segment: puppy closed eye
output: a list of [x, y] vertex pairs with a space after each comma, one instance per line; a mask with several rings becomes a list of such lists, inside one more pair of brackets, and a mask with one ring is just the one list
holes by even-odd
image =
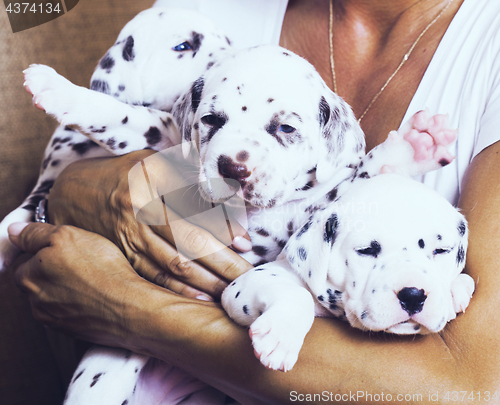
[[433, 251], [433, 255], [440, 255], [450, 253], [452, 249], [450, 248], [438, 248]]
[[376, 241], [372, 241], [370, 245], [370, 246], [355, 249], [356, 253], [361, 256], [369, 256], [377, 258], [381, 251], [381, 245]]
[[181, 52], [191, 50], [192, 48], [191, 44], [188, 42], [186, 41], [173, 47], [172, 49], [177, 52]]
[[209, 114], [202, 117], [201, 120], [202, 123], [210, 127], [217, 128], [221, 128], [225, 124], [227, 120], [225, 117], [213, 114]]

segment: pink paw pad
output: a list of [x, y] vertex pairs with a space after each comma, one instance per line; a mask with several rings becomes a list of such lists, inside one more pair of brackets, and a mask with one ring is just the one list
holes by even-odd
[[410, 128], [404, 135], [404, 139], [409, 142], [415, 151], [414, 158], [416, 162], [436, 161], [440, 166], [445, 166], [452, 162], [454, 158], [447, 148], [457, 138], [457, 131], [447, 127], [448, 116], [440, 115], [429, 116], [428, 111], [420, 111], [413, 116], [409, 123]]

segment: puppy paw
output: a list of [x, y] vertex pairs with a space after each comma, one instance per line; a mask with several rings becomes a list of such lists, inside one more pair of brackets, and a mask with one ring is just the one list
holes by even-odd
[[428, 111], [424, 110], [415, 114], [398, 132], [402, 133], [404, 139], [409, 142], [415, 151], [414, 158], [415, 162], [430, 162], [444, 166], [448, 165], [454, 158], [447, 148], [457, 137], [458, 130], [448, 128], [448, 116], [444, 115], [436, 115], [432, 116]]
[[43, 65], [33, 64], [23, 72], [25, 81], [24, 84], [25, 89], [33, 96], [33, 102], [36, 108], [43, 110], [61, 122], [77, 98], [78, 87], [57, 73], [53, 68]]
[[420, 175], [438, 169], [451, 163], [454, 158], [448, 148], [455, 141], [458, 131], [449, 128], [447, 123], [448, 117], [444, 115], [432, 115], [427, 111], [420, 111], [412, 117], [397, 131], [392, 131], [385, 142], [375, 149], [384, 163], [381, 166], [380, 173], [397, 173], [412, 176]]
[[282, 313], [279, 317], [274, 315], [271, 311], [267, 311], [251, 325], [249, 332], [253, 345], [255, 355], [261, 362], [266, 367], [273, 370], [279, 370], [285, 372], [291, 370], [297, 361], [305, 336], [310, 328], [310, 325], [304, 325], [299, 319], [288, 319]]
[[466, 312], [465, 311], [469, 304], [473, 294], [475, 288], [475, 284], [473, 279], [468, 275], [463, 273], [458, 275], [452, 283], [451, 290], [453, 302], [453, 307], [456, 313]]

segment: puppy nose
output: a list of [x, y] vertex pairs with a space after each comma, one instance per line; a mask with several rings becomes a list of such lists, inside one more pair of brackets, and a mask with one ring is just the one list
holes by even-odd
[[[229, 157], [225, 155], [221, 155], [218, 159], [218, 170], [220, 175], [225, 179], [233, 179], [239, 182], [243, 187], [246, 182], [245, 179], [249, 177], [251, 173], [244, 164], [236, 163]], [[231, 182], [225, 182], [231, 186]]]
[[418, 313], [422, 311], [424, 303], [427, 297], [426, 293], [423, 289], [419, 289], [415, 287], [406, 287], [397, 292], [397, 297], [403, 310], [404, 310], [411, 316]]

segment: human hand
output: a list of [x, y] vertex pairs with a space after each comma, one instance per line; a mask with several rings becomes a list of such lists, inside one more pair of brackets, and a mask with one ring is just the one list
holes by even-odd
[[111, 344], [123, 339], [127, 333], [126, 322], [132, 314], [128, 314], [126, 302], [129, 298], [132, 282], [136, 288], [141, 282], [157, 288], [137, 275], [119, 249], [108, 240], [96, 234], [73, 227], [65, 226], [57, 227], [49, 224], [35, 223], [14, 223], [9, 228], [9, 238], [19, 249], [35, 255], [15, 270], [15, 280], [19, 287], [28, 294], [35, 319], [45, 325], [58, 329], [62, 329], [79, 337], [103, 344]]
[[[49, 219], [56, 225], [68, 224], [73, 225], [104, 236], [116, 244], [123, 252], [136, 271], [145, 278], [155, 283], [185, 296], [208, 300], [220, 296], [227, 283], [252, 267], [236, 253], [226, 247], [231, 241], [222, 242], [212, 235], [222, 234], [222, 224], [203, 224], [211, 227], [210, 232], [181, 219], [179, 215], [168, 209], [168, 219], [177, 217], [175, 232], [175, 242], [188, 257], [200, 257], [196, 262], [188, 259], [175, 248], [172, 230], [169, 225], [147, 225], [146, 223], [162, 223], [158, 220], [149, 222], [138, 221], [135, 216], [130, 194], [128, 175], [133, 166], [157, 152], [145, 150], [118, 157], [99, 159], [87, 159], [73, 163], [59, 176], [51, 191], [49, 199]], [[150, 183], [175, 182], [182, 184], [183, 180], [172, 165], [165, 160], [148, 169]], [[162, 215], [164, 224], [166, 215], [163, 209], [146, 212], [149, 216]], [[246, 236], [244, 228], [232, 226], [233, 235]], [[141, 198], [148, 199], [149, 195], [137, 196], [133, 199]]]

